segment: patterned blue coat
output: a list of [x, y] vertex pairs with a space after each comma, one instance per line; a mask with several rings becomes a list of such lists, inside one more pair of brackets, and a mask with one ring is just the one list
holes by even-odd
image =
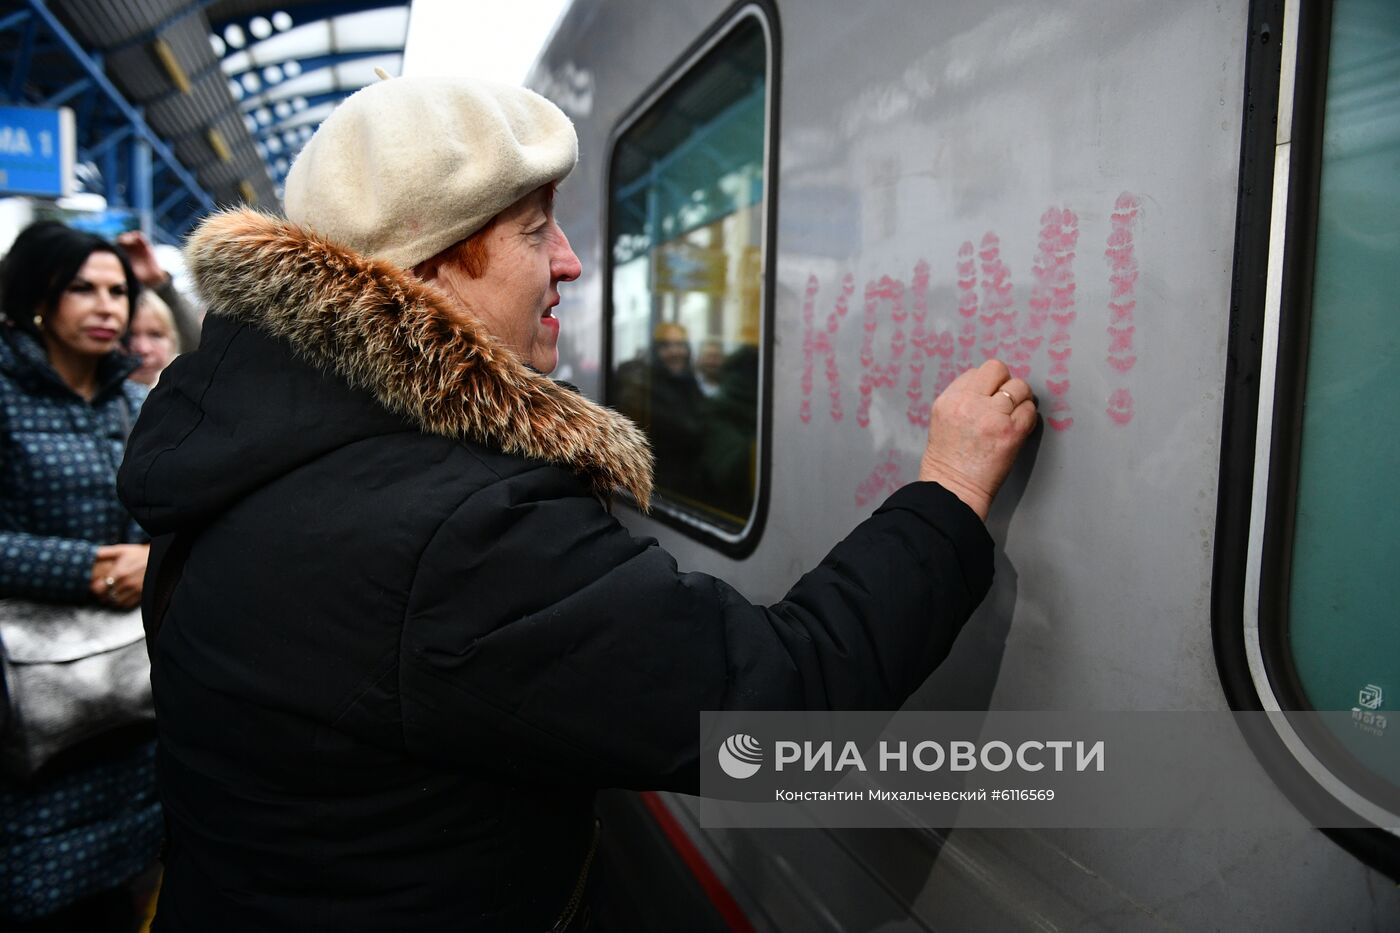
[[[113, 353], [99, 367], [99, 388], [91, 403], [72, 392], [49, 364], [40, 343], [28, 335], [0, 326], [0, 596], [63, 602], [88, 602], [90, 571], [99, 545], [146, 540], [116, 497], [115, 482], [128, 434], [148, 390], [125, 379], [136, 363]], [[72, 768], [25, 788], [0, 783], [0, 918], [33, 919], [127, 880], [149, 865], [158, 853], [163, 827], [154, 788], [153, 741], [114, 750], [101, 760]]]

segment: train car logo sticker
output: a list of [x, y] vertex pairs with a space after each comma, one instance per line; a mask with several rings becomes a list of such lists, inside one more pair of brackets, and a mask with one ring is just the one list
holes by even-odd
[[1383, 691], [1381, 687], [1373, 684], [1367, 684], [1359, 691], [1358, 700], [1358, 704], [1365, 709], [1374, 710], [1379, 709], [1383, 701]]
[[762, 745], [750, 735], [740, 733], [732, 735], [723, 743], [718, 752], [718, 760], [721, 768], [728, 777], [741, 780], [751, 777], [760, 769], [763, 758]]

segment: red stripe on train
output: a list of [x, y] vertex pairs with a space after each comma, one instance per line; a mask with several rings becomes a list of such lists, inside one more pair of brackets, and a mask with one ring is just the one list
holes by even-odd
[[735, 900], [693, 843], [683, 828], [655, 792], [642, 792], [638, 795], [650, 813], [691, 872], [716, 910], [731, 930], [737, 933], [754, 933], [754, 929]]

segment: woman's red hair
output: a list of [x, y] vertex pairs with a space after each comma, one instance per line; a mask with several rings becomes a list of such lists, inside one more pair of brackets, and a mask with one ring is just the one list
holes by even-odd
[[[426, 279], [442, 264], [456, 264], [471, 278], [478, 278], [483, 275], [489, 263], [489, 254], [485, 236], [496, 225], [499, 214], [484, 226], [463, 240], [457, 242], [414, 266], [412, 271], [419, 278]], [[557, 182], [552, 182], [544, 186], [546, 211], [552, 215], [553, 205]]]

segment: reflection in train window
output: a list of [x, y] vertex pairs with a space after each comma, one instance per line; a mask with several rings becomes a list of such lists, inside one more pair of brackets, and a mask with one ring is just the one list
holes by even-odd
[[610, 345], [606, 400], [644, 427], [655, 449], [657, 508], [734, 541], [751, 522], [757, 493], [763, 305], [768, 46], [761, 20], [745, 15], [617, 137], [609, 177], [609, 299]]
[[1400, 167], [1400, 6], [1391, 0], [1335, 0], [1332, 11], [1317, 197], [1315, 257], [1305, 349], [1306, 368], [1299, 414], [1291, 560], [1280, 580], [1283, 610], [1274, 617], [1278, 629], [1269, 633], [1283, 667], [1273, 672], [1292, 705], [1323, 710], [1352, 710], [1354, 729], [1340, 728], [1315, 748], [1331, 769], [1375, 802], [1394, 801], [1400, 778], [1391, 743], [1382, 741], [1386, 728], [1400, 728], [1400, 629], [1394, 622], [1400, 592], [1400, 510], [1389, 500], [1400, 453], [1400, 420], [1395, 415], [1400, 388]]

